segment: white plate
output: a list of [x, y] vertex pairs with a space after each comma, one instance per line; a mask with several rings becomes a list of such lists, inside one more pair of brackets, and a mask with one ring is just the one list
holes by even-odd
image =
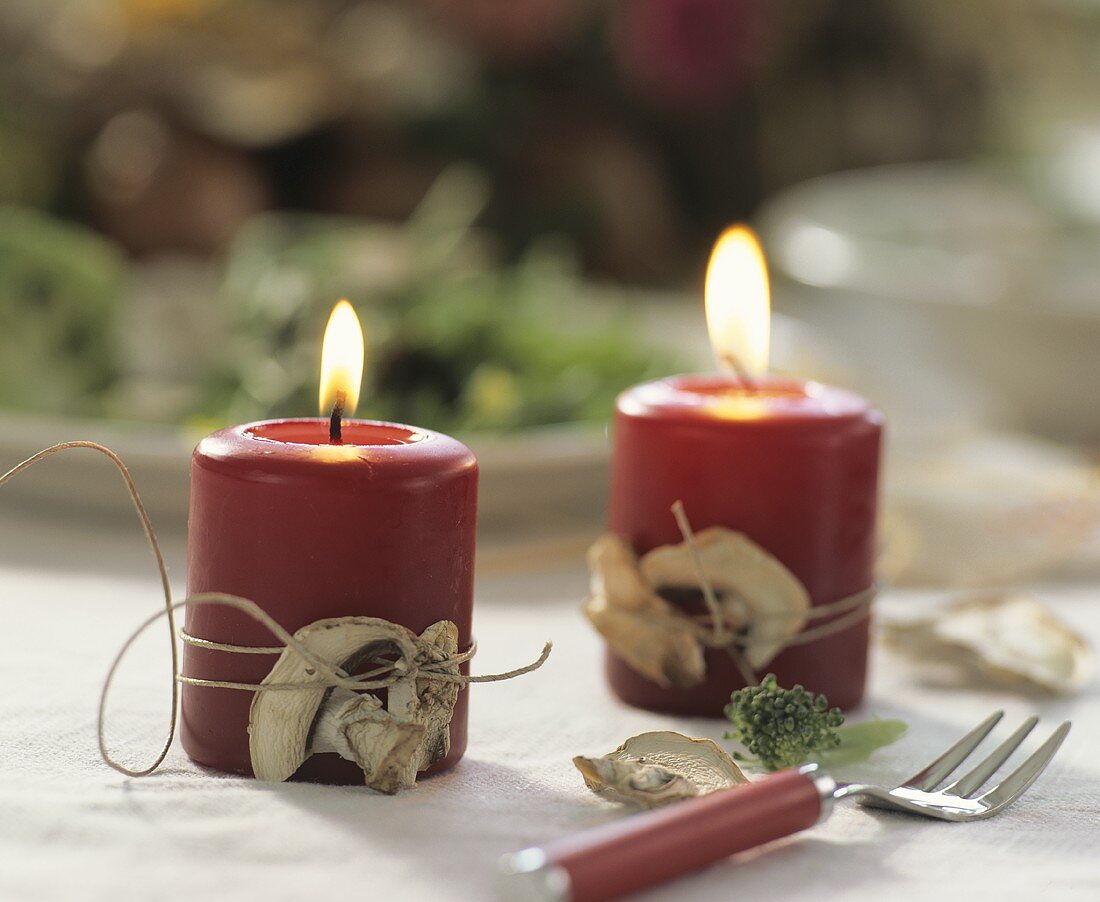
[[[479, 524], [482, 537], [527, 540], [599, 529], [606, 503], [607, 445], [603, 431], [589, 426], [538, 428], [513, 437], [475, 437], [467, 441], [481, 463]], [[120, 455], [130, 469], [156, 527], [181, 530], [186, 524], [189, 483], [189, 456], [199, 437], [174, 428], [112, 422], [41, 419], [10, 416], [0, 419], [0, 473], [43, 448], [66, 440], [87, 439], [103, 443]], [[107, 518], [115, 522], [133, 516], [128, 495], [110, 463], [92, 451], [76, 450], [40, 463], [0, 489], [0, 503], [7, 511], [30, 510], [65, 517]]]

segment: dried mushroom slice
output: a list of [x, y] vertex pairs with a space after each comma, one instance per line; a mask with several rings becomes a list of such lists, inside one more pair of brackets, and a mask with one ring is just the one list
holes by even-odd
[[689, 619], [678, 614], [665, 603], [668, 610], [658, 614], [619, 608], [604, 596], [591, 596], [583, 607], [587, 618], [606, 641], [611, 650], [635, 671], [663, 687], [685, 688], [699, 684], [705, 677], [704, 649], [696, 634], [695, 626]]
[[599, 795], [614, 801], [650, 808], [724, 789], [748, 781], [729, 755], [711, 740], [691, 738], [672, 731], [657, 731], [641, 734], [629, 739], [611, 753], [595, 758], [577, 756], [573, 760], [589, 788]]
[[[289, 648], [284, 651], [262, 684], [317, 684], [317, 688], [257, 691], [251, 704], [249, 728], [251, 761], [258, 780], [285, 781], [314, 753], [335, 752], [362, 767], [367, 786], [390, 794], [413, 785], [418, 772], [448, 754], [449, 725], [459, 688], [458, 684], [420, 677], [413, 673], [398, 679], [387, 689], [385, 706], [376, 695], [329, 688], [314, 667]], [[347, 671], [377, 655], [396, 653], [398, 673], [412, 661], [419, 666], [439, 665], [457, 652], [457, 627], [447, 620], [432, 625], [419, 637], [404, 627], [380, 619], [365, 617], [346, 617], [318, 621], [299, 630], [294, 636], [317, 656]], [[442, 672], [458, 673], [458, 664], [450, 664]]]
[[615, 653], [635, 671], [661, 686], [668, 687], [688, 687], [700, 683], [705, 675], [704, 649], [698, 638], [696, 624], [657, 594], [641, 577], [635, 553], [623, 539], [612, 534], [605, 534], [591, 548], [588, 555], [591, 572], [591, 593], [584, 606], [585, 615]]
[[1012, 688], [1038, 690], [1057, 694], [1070, 694], [1079, 690], [1087, 683], [1093, 671], [1093, 653], [1086, 640], [1067, 626], [1038, 601], [1028, 596], [1008, 594], [971, 599], [945, 607], [929, 618], [903, 623], [886, 623], [885, 634], [888, 644], [920, 660], [941, 662], [965, 669], [968, 673]]
[[[363, 770], [366, 784], [373, 789], [391, 794], [414, 785], [418, 769], [419, 753], [427, 732], [425, 726], [413, 720], [399, 720], [386, 710], [376, 696], [335, 689], [332, 696], [317, 718], [317, 728], [309, 750], [310, 754], [333, 751], [354, 762]], [[346, 693], [351, 699], [338, 700], [338, 693]]]
[[[410, 713], [426, 730], [418, 752], [417, 771], [422, 771], [447, 756], [450, 749], [450, 724], [461, 686], [456, 682], [420, 678], [416, 680], [415, 707]], [[437, 665], [443, 661], [452, 659], [458, 654], [458, 628], [452, 621], [439, 621], [426, 629], [421, 635], [421, 665]], [[437, 673], [459, 674], [460, 670], [458, 663], [452, 663], [443, 668], [436, 668]], [[389, 707], [390, 713], [397, 713], [391, 700]], [[393, 687], [389, 691], [392, 700]]]
[[590, 571], [590, 591], [592, 595], [606, 598], [618, 608], [643, 611], [663, 612], [665, 602], [655, 595], [652, 587], [641, 575], [637, 557], [628, 543], [620, 537], [611, 533], [601, 536], [588, 550], [588, 560]]
[[[805, 587], [780, 561], [743, 534], [720, 527], [712, 527], [697, 533], [695, 542], [704, 573], [720, 599], [720, 603], [729, 624], [743, 635], [745, 659], [756, 670], [763, 668], [782, 648], [786, 640], [800, 631], [805, 625], [811, 602]], [[687, 543], [655, 548], [640, 559], [642, 577], [655, 589], [676, 588], [700, 588], [696, 559]]]

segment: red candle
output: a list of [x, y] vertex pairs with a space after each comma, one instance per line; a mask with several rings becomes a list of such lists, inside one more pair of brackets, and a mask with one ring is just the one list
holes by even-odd
[[[291, 633], [321, 618], [361, 615], [383, 618], [420, 632], [438, 620], [451, 620], [458, 626], [460, 651], [470, 648], [478, 467], [473, 454], [457, 440], [431, 431], [397, 424], [354, 420], [343, 421], [339, 441], [331, 440], [327, 418], [260, 422], [219, 431], [200, 442], [192, 458], [187, 580], [189, 593], [220, 592], [251, 598]], [[197, 763], [227, 772], [251, 775], [247, 727], [253, 692], [185, 685], [182, 694], [181, 738], [187, 753]], [[188, 607], [184, 629], [191, 635], [229, 645], [272, 646], [272, 637], [261, 625], [237, 611], [214, 605]], [[274, 655], [241, 655], [186, 645], [182, 672], [189, 677], [250, 683], [262, 681], [276, 660]], [[361, 783], [364, 775], [353, 762], [326, 753], [309, 758], [297, 776], [331, 782]], [[463, 687], [451, 722], [449, 754], [431, 769], [446, 770], [462, 756], [466, 744], [467, 692]]]
[[[767, 366], [767, 281], [760, 251], [746, 258], [743, 245], [716, 263], [729, 232], [719, 243], [707, 279], [708, 316], [719, 360], [737, 361], [741, 375], [682, 376], [637, 386], [620, 395], [616, 410], [609, 528], [629, 541], [639, 554], [683, 539], [670, 507], [681, 500], [694, 531], [720, 525], [741, 532], [775, 556], [804, 584], [815, 606], [833, 603], [873, 587], [878, 474], [882, 427], [882, 416], [857, 394], [812, 383], [753, 374]], [[866, 673], [869, 620], [811, 643], [785, 649], [767, 666], [786, 687], [798, 683], [828, 696], [831, 704], [850, 708], [862, 699]], [[610, 686], [622, 700], [647, 709], [716, 716], [744, 681], [732, 659], [719, 649], [706, 653], [707, 674], [704, 683], [686, 689], [664, 688], [646, 679], [609, 651], [606, 666]], [[717, 300], [732, 296], [736, 304], [717, 311]]]

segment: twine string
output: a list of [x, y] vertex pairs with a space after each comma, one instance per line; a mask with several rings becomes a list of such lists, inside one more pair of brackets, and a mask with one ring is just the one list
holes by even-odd
[[[30, 467], [62, 451], [83, 448], [105, 455], [120, 473], [155, 560], [164, 599], [164, 608], [146, 618], [125, 640], [112, 661], [102, 686], [97, 715], [97, 739], [101, 758], [110, 768], [130, 777], [144, 777], [156, 771], [168, 755], [179, 721], [179, 697], [176, 684], [256, 691], [275, 691], [340, 687], [356, 692], [389, 687], [399, 680], [411, 677], [463, 685], [507, 680], [536, 670], [545, 663], [553, 647], [548, 641], [536, 661], [503, 673], [470, 676], [452, 672], [456, 668], [472, 659], [476, 651], [476, 642], [468, 650], [438, 659], [438, 649], [415, 636], [412, 643], [413, 655], [403, 650], [396, 661], [376, 656], [366, 663], [378, 665], [365, 673], [351, 675], [316, 654], [250, 599], [223, 593], [199, 593], [175, 603], [160, 545], [139, 492], [127, 466], [115, 452], [98, 442], [80, 440], [59, 443], [37, 452], [0, 476], [0, 487]], [[150, 766], [134, 769], [113, 758], [106, 744], [106, 711], [110, 688], [123, 658], [141, 635], [162, 617], [167, 619], [171, 655], [170, 716], [166, 739]], [[322, 679], [307, 683], [264, 684], [198, 679], [180, 673], [175, 612], [190, 605], [220, 605], [238, 610], [264, 626], [283, 645], [277, 646], [239, 646], [193, 637], [181, 630], [182, 642], [196, 647], [232, 653], [277, 655], [289, 648], [313, 667]]]
[[[360, 692], [390, 687], [399, 680], [413, 677], [463, 685], [504, 681], [537, 670], [548, 659], [553, 643], [547, 642], [538, 658], [529, 664], [502, 673], [475, 675], [456, 674], [448, 670], [469, 661], [476, 653], [476, 642], [466, 651], [433, 660], [439, 649], [416, 636], [411, 638], [415, 654], [402, 653], [393, 661], [383, 658], [381, 653], [370, 658], [366, 663], [379, 665], [370, 670], [352, 675], [318, 655], [276, 621], [261, 607], [250, 599], [225, 593], [197, 593], [172, 606], [178, 608], [190, 605], [221, 605], [240, 611], [266, 628], [283, 644], [279, 646], [245, 646], [216, 642], [192, 636], [182, 629], [179, 634], [184, 644], [225, 653], [278, 655], [288, 648], [314, 668], [322, 679], [295, 683], [251, 683], [190, 677], [177, 672], [176, 683], [199, 687], [234, 689], [246, 691], [281, 691], [324, 688], [341, 688]], [[143, 623], [130, 641], [167, 612], [159, 611]]]
[[[175, 628], [175, 613], [167, 570], [152, 524], [130, 472], [119, 456], [106, 446], [92, 441], [79, 440], [58, 443], [36, 453], [0, 476], [1, 486], [32, 466], [54, 455], [67, 450], [85, 448], [106, 456], [120, 473], [155, 560], [166, 608], [147, 620], [126, 640], [108, 671], [99, 702], [97, 717], [97, 736], [100, 755], [106, 764], [127, 776], [138, 777], [149, 775], [157, 769], [167, 756], [174, 737], [178, 716], [179, 699], [176, 691], [175, 674], [179, 671], [178, 650], [174, 640]], [[173, 680], [170, 684], [171, 698], [170, 728], [167, 738], [151, 765], [142, 769], [132, 769], [113, 759], [105, 743], [105, 715], [108, 692], [119, 662], [142, 631], [162, 616], [167, 616]]]
[[[207, 650], [238, 654], [267, 655], [280, 655], [287, 646], [245, 646], [218, 642], [191, 635], [182, 629], [177, 633], [184, 644]], [[449, 657], [445, 661], [418, 665], [423, 670], [432, 670], [440, 667], [466, 663], [473, 658], [477, 650], [477, 643], [474, 639], [466, 652], [459, 652]], [[386, 672], [390, 668], [386, 665], [374, 671], [357, 675], [360, 679]]]
[[718, 646], [728, 645], [732, 637], [726, 619], [723, 615], [717, 596], [706, 573], [693, 530], [687, 517], [682, 501], [678, 500], [672, 506], [672, 511], [691, 555], [705, 603], [710, 615], [712, 626], [712, 641]]

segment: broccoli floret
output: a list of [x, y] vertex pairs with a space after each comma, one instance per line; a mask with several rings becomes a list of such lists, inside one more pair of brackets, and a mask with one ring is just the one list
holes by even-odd
[[[725, 734], [727, 738], [738, 740], [765, 769], [771, 771], [804, 763], [819, 751], [836, 748], [842, 741], [837, 729], [845, 719], [839, 708], [829, 709], [827, 699], [822, 695], [816, 696], [799, 685], [787, 689], [780, 687], [774, 674], [768, 674], [758, 686], [747, 687], [734, 692], [724, 711], [733, 728]], [[741, 760], [749, 760], [744, 755], [734, 754]]]

